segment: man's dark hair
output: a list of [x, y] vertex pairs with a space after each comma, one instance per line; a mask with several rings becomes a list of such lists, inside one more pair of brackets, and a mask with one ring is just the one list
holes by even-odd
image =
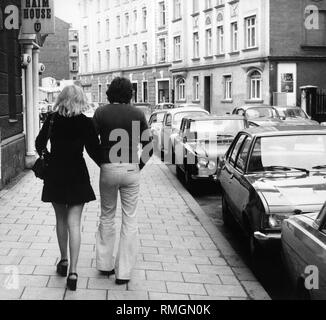
[[110, 103], [113, 104], [113, 103], [128, 104], [130, 103], [133, 95], [133, 88], [131, 83], [129, 79], [121, 77], [116, 77], [112, 82], [107, 92], [107, 97]]

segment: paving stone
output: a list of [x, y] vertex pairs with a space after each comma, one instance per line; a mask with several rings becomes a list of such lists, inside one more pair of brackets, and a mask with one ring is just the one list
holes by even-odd
[[193, 283], [212, 284], [221, 284], [221, 281], [219, 277], [215, 275], [211, 274], [203, 274], [187, 273], [183, 273], [184, 281], [187, 283]]
[[22, 259], [22, 257], [10, 256], [0, 256], [0, 264], [3, 265], [18, 265]]
[[111, 278], [101, 279], [97, 279], [95, 278], [89, 279], [88, 285], [88, 289], [93, 289], [112, 290], [127, 290], [127, 285], [123, 285], [119, 286], [115, 284], [115, 278], [113, 277], [109, 277]]
[[190, 251], [188, 249], [176, 248], [171, 249], [167, 248], [158, 248], [159, 254], [162, 255], [167, 255], [178, 256], [176, 255], [185, 256], [190, 256]]
[[21, 264], [25, 265], [29, 265], [46, 266], [55, 266], [56, 263], [58, 259], [53, 257], [25, 257], [21, 260]]
[[186, 264], [176, 263], [163, 263], [163, 269], [166, 271], [183, 272], [198, 273], [198, 270], [195, 264], [189, 264], [191, 263]]
[[206, 257], [197, 257], [181, 256], [177, 256], [177, 259], [179, 263], [184, 264], [189, 264], [204, 265], [208, 265], [211, 263], [209, 259]]
[[145, 280], [147, 281], [139, 280], [135, 280], [133, 279], [128, 285], [128, 291], [137, 291], [156, 292], [167, 292], [166, 285], [167, 284], [163, 281], [153, 281]]
[[61, 288], [40, 288], [26, 287], [21, 298], [23, 300], [63, 300], [64, 295], [65, 293], [65, 289]]
[[190, 294], [203, 295], [207, 295], [207, 293], [203, 284], [193, 284], [177, 282], [168, 282], [166, 283], [168, 290], [168, 292], [171, 293]]
[[4, 301], [5, 300], [19, 300], [22, 295], [24, 289], [22, 288], [15, 290], [9, 290], [4, 288], [0, 286], [0, 300]]
[[227, 275], [234, 276], [234, 274], [231, 268], [226, 266], [220, 266], [206, 265], [208, 266], [202, 265], [198, 265], [197, 267], [199, 271], [199, 273], [208, 274], [223, 275]]
[[222, 284], [227, 285], [240, 285], [240, 283], [238, 279], [236, 277], [232, 276], [220, 275], [219, 277], [221, 280]]
[[43, 250], [39, 250], [25, 249], [11, 249], [8, 255], [10, 256], [25, 257], [41, 257], [43, 253]]
[[146, 254], [145, 254], [144, 255], [144, 261], [159, 262], [166, 262], [177, 263], [177, 260], [175, 256], [165, 255]]
[[164, 269], [163, 268], [162, 263], [158, 262], [151, 262], [141, 261], [137, 261], [135, 268], [135, 269], [144, 270], [155, 270], [159, 271]]
[[107, 296], [107, 291], [105, 290], [92, 290], [78, 289], [76, 290], [78, 291], [74, 292], [67, 290], [65, 295], [64, 300], [96, 300], [94, 301], [102, 300], [106, 300]]
[[[65, 277], [55, 276], [50, 276], [47, 286], [49, 288], [66, 288], [67, 279]], [[87, 288], [88, 278], [84, 278], [80, 277], [78, 279], [78, 288], [81, 289], [85, 289]]]
[[148, 292], [142, 291], [108, 291], [108, 297], [107, 295], [108, 300], [115, 301], [115, 300], [122, 301], [127, 301], [140, 300], [142, 301], [147, 300], [149, 299], [148, 294]]
[[243, 288], [241, 286], [227, 285], [214, 285], [206, 284], [205, 286], [207, 290], [209, 296], [215, 296], [220, 297], [218, 296], [229, 297], [247, 297], [247, 295]]
[[170, 281], [183, 282], [183, 278], [181, 273], [179, 272], [158, 271], [146, 271], [146, 275], [148, 280], [153, 280]]
[[[18, 277], [17, 277], [19, 288], [22, 289], [25, 287], [32, 287], [41, 288], [46, 287], [47, 284], [49, 280], [49, 278], [50, 277], [46, 276], [26, 275], [18, 274]], [[1, 275], [0, 278], [0, 283], [4, 283], [5, 279], [8, 278], [8, 275]]]

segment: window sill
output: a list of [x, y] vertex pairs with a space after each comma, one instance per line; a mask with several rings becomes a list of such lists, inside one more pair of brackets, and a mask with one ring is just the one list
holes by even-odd
[[15, 124], [18, 123], [18, 120], [16, 119], [10, 119], [7, 121], [11, 124]]
[[229, 103], [233, 103], [233, 99], [224, 99], [220, 101], [222, 102], [220, 103], [228, 104]]
[[256, 47], [246, 48], [241, 51], [245, 52], [256, 51], [260, 48], [257, 46]]
[[233, 0], [228, 2], [230, 3], [228, 4], [233, 5], [239, 2], [239, 0]]
[[231, 56], [239, 55], [240, 53], [240, 51], [233, 51], [228, 54]]
[[180, 18], [176, 18], [172, 20], [172, 23], [174, 23], [178, 22], [182, 20], [181, 16]]
[[200, 104], [200, 100], [193, 100], [192, 103], [195, 104]]
[[225, 53], [221, 54], [218, 54], [214, 56], [217, 58], [224, 58], [225, 57]]
[[141, 31], [142, 35], [143, 34], [148, 32], [147, 28], [146, 30]]
[[243, 101], [247, 104], [263, 104], [264, 102], [264, 100], [252, 100], [251, 99]]
[[176, 100], [176, 103], [182, 103], [182, 104], [186, 103], [186, 99], [182, 100]]
[[220, 9], [225, 7], [225, 4], [221, 4], [214, 7], [217, 9]]
[[164, 26], [160, 26], [159, 25], [158, 30], [161, 31], [166, 29], [166, 25], [162, 25]]
[[200, 15], [200, 12], [193, 12], [195, 13], [191, 14], [192, 17], [196, 17]]
[[204, 58], [205, 60], [209, 60], [213, 59], [214, 56], [212, 55], [210, 56], [205, 56]]
[[205, 13], [207, 13], [213, 11], [213, 8], [208, 8], [202, 11]]
[[192, 58], [193, 63], [194, 62], [197, 62], [201, 60], [200, 58]]
[[181, 60], [174, 60], [173, 62], [174, 64], [181, 63], [183, 62], [182, 58]]

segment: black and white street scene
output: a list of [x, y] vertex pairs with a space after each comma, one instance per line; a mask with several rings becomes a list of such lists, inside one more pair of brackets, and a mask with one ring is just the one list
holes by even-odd
[[[326, 300], [326, 0], [4, 0], [0, 0], [0, 300], [88, 300], [129, 301], [307, 300]], [[116, 311], [131, 315], [129, 309]]]

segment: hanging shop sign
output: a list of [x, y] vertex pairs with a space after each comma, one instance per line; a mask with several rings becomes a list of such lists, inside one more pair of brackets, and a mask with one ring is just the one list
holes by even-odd
[[33, 34], [37, 33], [42, 34], [55, 34], [55, 23], [54, 4], [54, 0], [22, 0], [22, 34]]

